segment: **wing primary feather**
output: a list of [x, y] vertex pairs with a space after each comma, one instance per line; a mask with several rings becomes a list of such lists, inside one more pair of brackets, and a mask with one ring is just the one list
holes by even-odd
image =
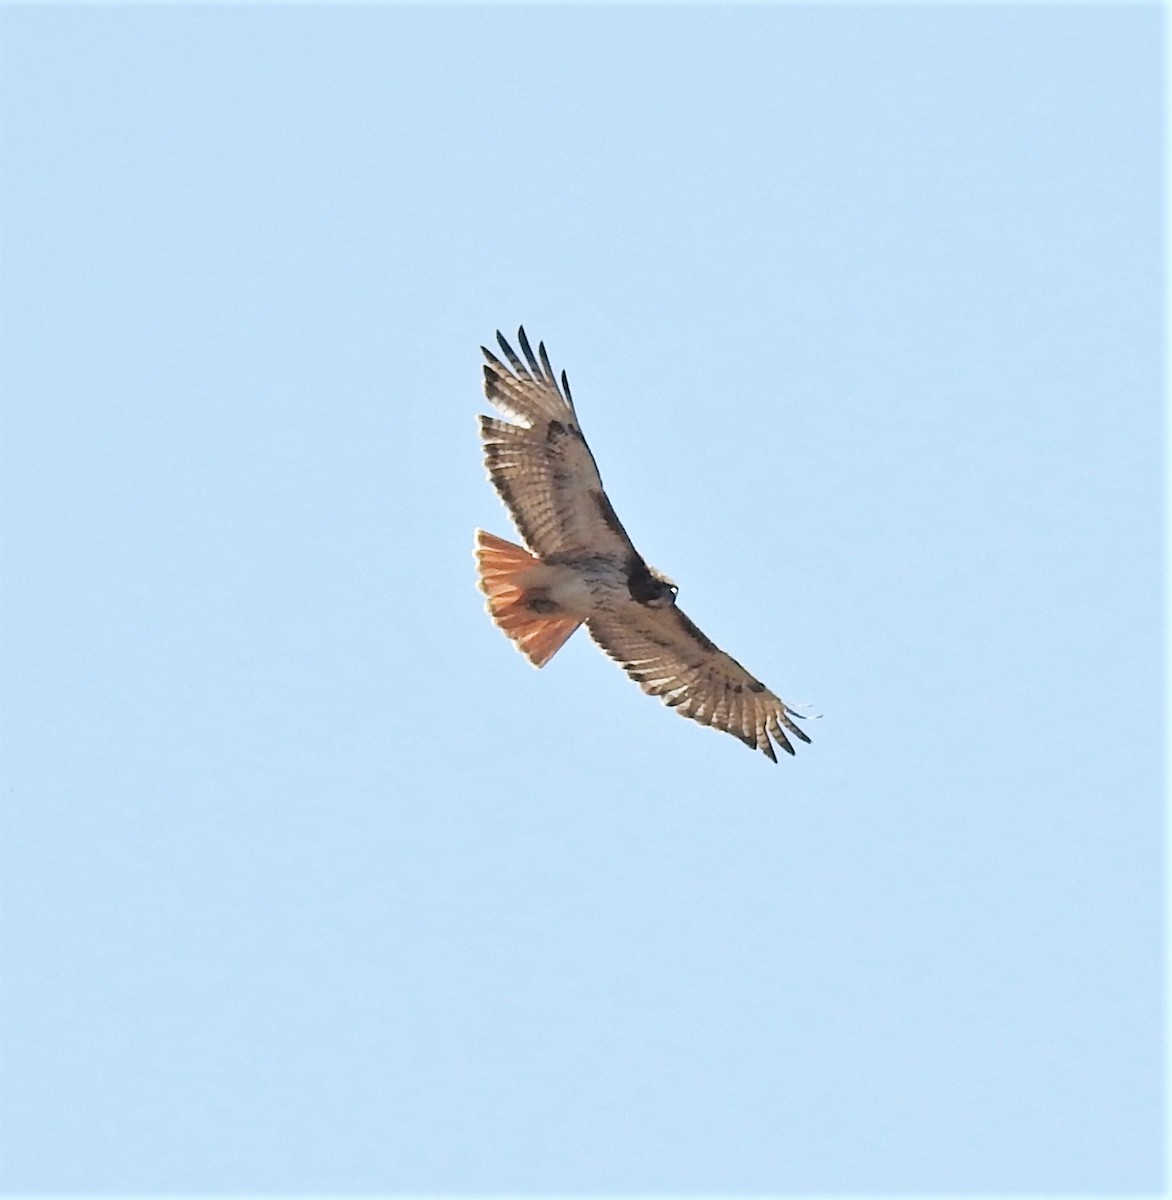
[[563, 390], [566, 400], [570, 407], [571, 411], [575, 411], [575, 417], [576, 414], [566, 371], [564, 369], [561, 374], [561, 381]]
[[486, 360], [486, 372], [489, 365], [495, 368], [501, 372], [507, 372], [507, 369], [494, 353], [482, 345], [481, 348], [482, 352]]
[[523, 352], [533, 375], [539, 380], [543, 379], [542, 371], [535, 357], [526, 334], [523, 325], [518, 330], [518, 339]]
[[802, 740], [808, 745], [810, 744], [810, 738], [806, 736], [805, 732], [802, 730], [790, 720], [791, 716], [797, 716], [798, 720], [804, 720], [802, 713], [797, 713], [791, 708], [782, 707], [780, 715], [781, 724], [786, 726], [787, 730]]
[[532, 378], [527, 369], [503, 335], [498, 330], [496, 334], [499, 345], [506, 356], [516, 375], [520, 378], [526, 380], [531, 380]]
[[[781, 748], [791, 755], [795, 754], [794, 748], [786, 736], [779, 721], [777, 714], [771, 714], [768, 724], [769, 732]], [[781, 713], [781, 721], [785, 720], [784, 713]]]
[[552, 368], [543, 342], [539, 342], [538, 352], [544, 372], [549, 381], [554, 382], [556, 387], [556, 376]]
[[[811, 744], [811, 739], [801, 728], [794, 724], [790, 717], [792, 710], [783, 709], [780, 715], [780, 722], [791, 732], [797, 737], [808, 744]], [[800, 714], [792, 713], [793, 716], [800, 717]]]

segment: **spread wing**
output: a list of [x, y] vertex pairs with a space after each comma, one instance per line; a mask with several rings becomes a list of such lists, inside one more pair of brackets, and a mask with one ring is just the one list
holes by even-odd
[[560, 553], [590, 552], [626, 559], [637, 553], [606, 497], [595, 461], [578, 425], [566, 374], [562, 372], [560, 390], [543, 344], [535, 357], [522, 327], [517, 336], [526, 360], [522, 361], [498, 330], [497, 340], [509, 364], [508, 368], [485, 347], [484, 388], [487, 399], [513, 421], [480, 416], [487, 472], [530, 550], [542, 557]]
[[777, 762], [770, 736], [786, 753], [795, 753], [786, 731], [807, 743], [811, 739], [790, 720], [797, 715], [729, 655], [717, 648], [677, 606], [649, 607], [632, 602], [609, 614], [592, 617], [587, 622], [593, 640], [649, 694], [658, 696], [682, 715], [728, 733]]

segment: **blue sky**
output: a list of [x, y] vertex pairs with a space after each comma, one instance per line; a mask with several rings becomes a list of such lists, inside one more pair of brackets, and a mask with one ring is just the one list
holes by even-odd
[[[9, 1193], [1120, 1193], [1159, 1189], [1162, 1163], [1162, 18], [1156, 5], [839, 7], [4, 7], [2, 53], [3, 1053], [0, 1185]], [[813, 744], [776, 766], [645, 698], [582, 634], [536, 673], [489, 623], [473, 583], [473, 527], [513, 534], [479, 463], [480, 343], [522, 322], [566, 371], [612, 501], [643, 554], [679, 582], [681, 608], [785, 699], [818, 711]]]

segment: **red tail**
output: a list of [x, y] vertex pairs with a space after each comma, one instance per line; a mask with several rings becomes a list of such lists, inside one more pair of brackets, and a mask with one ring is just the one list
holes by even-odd
[[496, 623], [537, 668], [544, 666], [580, 625], [581, 618], [536, 613], [526, 605], [525, 576], [541, 564], [539, 560], [522, 548], [482, 530], [477, 530], [475, 552], [478, 564], [479, 586], [488, 597], [487, 608]]

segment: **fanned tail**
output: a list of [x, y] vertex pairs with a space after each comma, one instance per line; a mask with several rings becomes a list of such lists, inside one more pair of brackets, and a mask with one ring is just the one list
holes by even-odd
[[540, 560], [518, 546], [483, 530], [477, 530], [475, 552], [478, 566], [479, 586], [488, 598], [487, 608], [494, 621], [537, 668], [544, 666], [580, 625], [580, 618], [534, 611], [527, 600], [525, 579], [528, 574], [541, 565]]

